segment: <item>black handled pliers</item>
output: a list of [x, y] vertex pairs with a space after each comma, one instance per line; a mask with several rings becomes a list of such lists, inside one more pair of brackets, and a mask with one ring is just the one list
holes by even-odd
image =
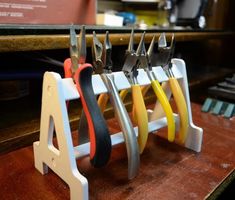
[[91, 64], [85, 63], [86, 57], [86, 47], [85, 26], [82, 26], [80, 33], [79, 40], [79, 44], [78, 44], [75, 30], [73, 26], [70, 29], [70, 58], [66, 59], [64, 63], [65, 78], [73, 78], [75, 84], [81, 99], [82, 104], [88, 124], [90, 143], [90, 158], [91, 164], [95, 167], [101, 167], [105, 165], [108, 161], [110, 157], [111, 151], [111, 140], [106, 122], [101, 112], [97, 103], [92, 84], [92, 76], [93, 68]]

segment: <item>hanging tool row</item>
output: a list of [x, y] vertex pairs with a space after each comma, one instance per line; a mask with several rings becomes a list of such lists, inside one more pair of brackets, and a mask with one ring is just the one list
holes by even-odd
[[[113, 66], [111, 56], [112, 46], [109, 38], [109, 34], [107, 31], [103, 45], [98, 39], [95, 32], [93, 32], [92, 55], [93, 61], [93, 65], [86, 63], [86, 45], [85, 28], [83, 25], [80, 31], [79, 41], [77, 41], [76, 33], [73, 26], [70, 30], [70, 57], [64, 61], [65, 78], [72, 78], [75, 84], [80, 97], [83, 108], [83, 113], [81, 116], [79, 134], [85, 136], [78, 142], [82, 143], [86, 141], [86, 135], [89, 135], [90, 147], [90, 158], [91, 164], [95, 167], [103, 167], [109, 160], [111, 153], [112, 146], [109, 131], [105, 120], [103, 114], [109, 99], [114, 109], [115, 115], [120, 125], [124, 138], [126, 146], [128, 159], [128, 178], [130, 179], [136, 176], [139, 167], [140, 159], [139, 155], [143, 152], [147, 142], [148, 136], [148, 114], [145, 106], [144, 97], [149, 89], [152, 88], [166, 115], [168, 127], [168, 141], [173, 142], [176, 138], [179, 143], [184, 144], [187, 137], [188, 127], [188, 111], [184, 95], [178, 82], [173, 73], [171, 60], [173, 55], [175, 42], [174, 34], [168, 47], [166, 37], [164, 33], [161, 34], [158, 41], [159, 59], [161, 65], [169, 79], [169, 83], [176, 105], [180, 121], [178, 138], [175, 137], [176, 133], [175, 120], [171, 106], [163, 88], [166, 83], [159, 83], [152, 69], [153, 65], [151, 61], [153, 54], [153, 50], [155, 43], [155, 36], [152, 40], [147, 51], [144, 44], [145, 31], [142, 35], [137, 50], [134, 49], [134, 31], [131, 32], [128, 48], [125, 54], [125, 59], [122, 70], [126, 76], [131, 86], [131, 91], [127, 90], [123, 90], [119, 93], [114, 82], [114, 77], [111, 70]], [[92, 73], [100, 74], [108, 92], [100, 95], [97, 100], [92, 87]], [[132, 113], [133, 119], [138, 124], [138, 137], [136, 138], [135, 132], [133, 126], [123, 102], [129, 91], [132, 93], [133, 107]], [[144, 69], [152, 85], [140, 86], [138, 82], [139, 69]]]

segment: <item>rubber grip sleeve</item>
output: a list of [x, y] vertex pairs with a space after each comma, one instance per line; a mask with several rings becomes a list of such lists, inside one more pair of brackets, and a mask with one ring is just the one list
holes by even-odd
[[93, 90], [92, 83], [92, 75], [93, 69], [90, 64], [82, 64], [78, 69], [75, 74], [75, 80], [77, 89], [80, 95], [81, 100], [82, 104], [87, 120], [89, 129], [90, 147], [90, 158], [91, 164], [95, 167], [101, 167], [105, 165], [108, 161], [110, 157], [111, 151], [111, 140], [106, 122], [103, 116], [97, 103], [96, 97]]
[[[141, 90], [143, 98], [144, 98], [149, 89], [150, 89], [151, 85], [147, 85], [145, 86], [141, 86]], [[132, 110], [132, 116], [134, 123], [137, 123], [137, 121], [135, 108], [133, 105]]]
[[142, 154], [146, 145], [148, 137], [148, 117], [144, 101], [142, 94], [141, 89], [139, 85], [132, 85], [132, 93], [133, 105], [135, 109], [135, 116], [137, 121], [138, 127], [138, 138], [139, 150], [140, 154]]
[[[67, 78], [72, 78], [71, 65], [71, 60], [72, 59], [68, 58], [64, 61], [64, 77]], [[67, 110], [69, 107], [69, 101], [66, 101]]]
[[64, 61], [64, 77], [67, 78], [72, 78], [71, 65], [71, 60], [72, 59], [68, 58]]
[[169, 78], [169, 81], [171, 89], [176, 105], [179, 114], [180, 120], [179, 137], [179, 142], [182, 144], [184, 144], [187, 137], [189, 120], [188, 119], [188, 112], [186, 102], [182, 91], [180, 86], [178, 82], [175, 78]]
[[168, 141], [173, 142], [175, 138], [175, 122], [172, 109], [170, 104], [168, 100], [166, 95], [161, 87], [161, 86], [157, 80], [155, 80], [151, 82], [151, 85], [160, 103], [161, 104], [166, 115], [168, 127]]

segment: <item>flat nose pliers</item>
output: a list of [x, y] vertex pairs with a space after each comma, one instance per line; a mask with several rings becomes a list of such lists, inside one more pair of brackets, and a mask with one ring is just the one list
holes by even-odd
[[95, 167], [101, 167], [105, 165], [108, 161], [110, 157], [111, 151], [111, 140], [106, 122], [100, 110], [96, 100], [92, 85], [92, 76], [93, 68], [91, 64], [85, 63], [86, 57], [86, 47], [85, 32], [85, 28], [83, 25], [80, 31], [79, 42], [79, 48], [78, 44], [75, 30], [73, 26], [71, 26], [70, 31], [70, 57], [64, 61], [64, 69], [66, 78], [72, 78], [75, 84], [78, 91], [88, 124], [90, 144], [90, 160], [91, 164]]
[[114, 83], [114, 75], [111, 73], [112, 69], [111, 51], [112, 47], [109, 38], [108, 32], [106, 32], [106, 36], [104, 41], [104, 45], [102, 45], [96, 36], [95, 32], [93, 32], [93, 41], [92, 50], [93, 62], [94, 68], [96, 73], [99, 73], [104, 83], [108, 90], [108, 94], [102, 94], [99, 96], [98, 103], [103, 111], [109, 98], [114, 108], [115, 114], [122, 130], [126, 146], [128, 159], [128, 178], [130, 179], [134, 178], [137, 174], [139, 167], [139, 162], [140, 162], [138, 146], [136, 137], [134, 129], [132, 125], [129, 117], [124, 105], [123, 104], [115, 84]]

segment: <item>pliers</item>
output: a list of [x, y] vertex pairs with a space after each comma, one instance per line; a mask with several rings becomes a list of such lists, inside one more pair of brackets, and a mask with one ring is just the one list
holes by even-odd
[[104, 110], [109, 97], [114, 108], [115, 114], [121, 127], [123, 133], [127, 151], [128, 159], [128, 178], [130, 179], [134, 178], [137, 174], [139, 167], [140, 160], [138, 146], [136, 137], [134, 129], [131, 123], [130, 119], [126, 110], [119, 95], [118, 91], [114, 83], [114, 75], [110, 72], [112, 72], [112, 68], [111, 51], [112, 47], [109, 39], [109, 35], [106, 31], [106, 36], [104, 41], [104, 45], [102, 45], [96, 36], [95, 32], [93, 32], [93, 43], [92, 48], [93, 64], [95, 72], [99, 74], [108, 90], [108, 94], [101, 94], [99, 97], [98, 103], [103, 111]]
[[[167, 97], [161, 86], [152, 70], [152, 66], [151, 59], [153, 48], [155, 42], [155, 38], [154, 36], [150, 44], [149, 48], [147, 52], [146, 51], [144, 43], [144, 35], [143, 33], [140, 44], [141, 43], [140, 47], [143, 49], [139, 50], [140, 54], [138, 55], [140, 60], [138, 68], [144, 68], [151, 82], [151, 85], [154, 91], [154, 92], [158, 99], [166, 115], [168, 127], [168, 141], [173, 142], [175, 138], [175, 122], [172, 109]], [[148, 88], [146, 88], [144, 92], [145, 93], [147, 92]]]
[[172, 93], [175, 100], [176, 105], [179, 115], [180, 120], [179, 135], [179, 143], [184, 144], [187, 137], [188, 128], [189, 126], [188, 111], [186, 101], [184, 95], [177, 79], [175, 78], [171, 68], [172, 68], [172, 65], [171, 60], [173, 56], [175, 44], [175, 42], [174, 33], [172, 36], [171, 43], [169, 47], [167, 45], [165, 33], [162, 33], [159, 38], [158, 46], [159, 52], [159, 56], [160, 58], [161, 56], [162, 66], [166, 73], [169, 79], [169, 82]]
[[93, 68], [91, 64], [85, 63], [86, 57], [86, 47], [85, 26], [82, 26], [80, 31], [79, 42], [78, 46], [75, 29], [71, 25], [70, 32], [70, 57], [64, 61], [64, 66], [65, 78], [72, 78], [76, 86], [78, 92], [80, 96], [82, 104], [88, 123], [90, 143], [90, 160], [91, 164], [95, 167], [101, 167], [105, 165], [108, 161], [110, 157], [111, 153], [111, 140], [106, 122], [100, 110], [96, 100], [92, 85], [92, 76]]
[[[143, 153], [145, 147], [147, 142], [148, 134], [148, 118], [147, 111], [146, 109], [144, 100], [141, 92], [141, 88], [137, 81], [138, 71], [139, 56], [138, 56], [141, 43], [141, 41], [138, 48], [136, 52], [133, 48], [133, 46], [134, 30], [132, 28], [128, 49], [126, 53], [124, 64], [122, 70], [128, 79], [131, 85], [131, 88], [134, 112], [133, 117], [137, 121], [138, 129], [138, 142], [139, 146], [140, 154]], [[120, 94], [124, 100], [126, 94], [128, 93], [128, 90], [123, 90]]]

